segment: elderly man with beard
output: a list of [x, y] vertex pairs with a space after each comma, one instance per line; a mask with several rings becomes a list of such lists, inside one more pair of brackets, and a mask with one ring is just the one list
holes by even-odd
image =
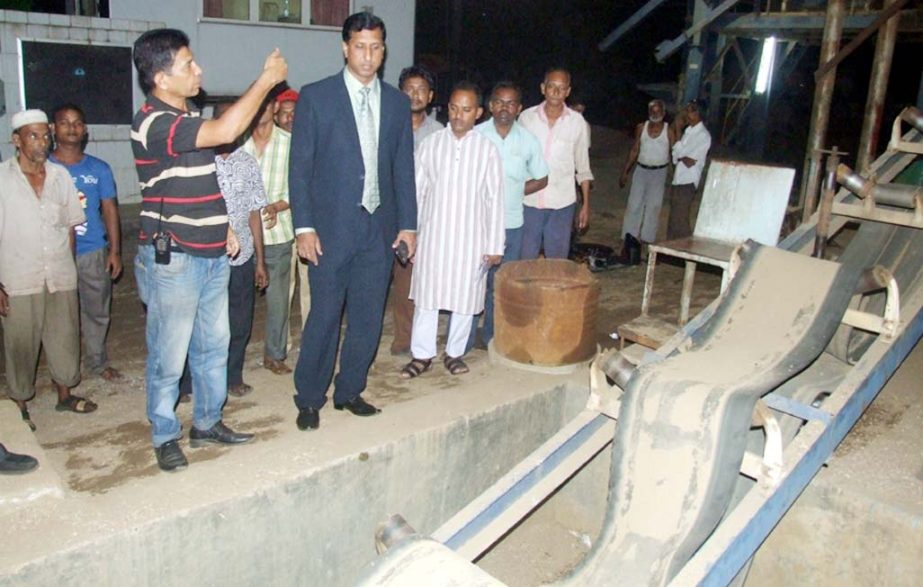
[[50, 374], [58, 395], [57, 411], [90, 413], [98, 407], [91, 401], [71, 394], [70, 390], [80, 382], [77, 280], [77, 271], [74, 259], [74, 227], [86, 221], [73, 181], [65, 168], [47, 160], [51, 134], [46, 114], [40, 110], [25, 110], [11, 117], [12, 140], [17, 155], [0, 165], [0, 311], [2, 318], [6, 374], [10, 397], [20, 409], [23, 420], [34, 430], [26, 403], [35, 394], [34, 383], [40, 350], [44, 348]]
[[622, 229], [623, 253], [621, 257], [635, 261], [640, 259], [640, 254], [630, 254], [632, 248], [640, 251], [640, 244], [655, 242], [657, 235], [659, 218], [664, 196], [670, 159], [670, 150], [675, 141], [674, 129], [664, 122], [665, 107], [663, 101], [654, 99], [648, 105], [648, 120], [637, 125], [634, 142], [620, 178], [620, 187], [624, 187], [628, 182], [629, 174], [634, 166], [634, 172], [631, 177], [631, 187]]

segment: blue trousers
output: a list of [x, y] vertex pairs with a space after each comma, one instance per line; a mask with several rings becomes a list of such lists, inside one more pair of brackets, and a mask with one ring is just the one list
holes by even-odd
[[348, 245], [341, 244], [341, 251], [327, 250], [317, 266], [309, 265], [312, 304], [302, 333], [301, 348], [294, 374], [296, 391], [295, 404], [300, 409], [309, 407], [319, 409], [326, 403], [326, 392], [333, 375], [340, 336], [340, 326], [345, 310], [347, 325], [340, 353], [339, 371], [335, 380], [334, 403], [346, 403], [356, 398], [366, 387], [368, 371], [378, 348], [393, 259], [393, 253], [374, 216], [359, 211], [361, 216]]
[[[480, 330], [481, 341], [486, 345], [494, 337], [494, 285], [495, 275], [500, 266], [495, 266], [490, 269], [487, 276], [486, 291], [486, 296], [483, 315], [483, 324]], [[523, 227], [505, 229], [505, 245], [502, 263], [520, 260], [521, 254], [523, 234]], [[472, 327], [468, 340], [467, 351], [473, 347], [478, 334], [477, 319]]]
[[521, 259], [529, 260], [538, 258], [540, 250], [544, 250], [544, 258], [558, 258], [567, 259], [569, 254], [571, 233], [576, 204], [572, 204], [564, 208], [556, 210], [548, 209], [540, 209], [524, 205], [524, 218]]

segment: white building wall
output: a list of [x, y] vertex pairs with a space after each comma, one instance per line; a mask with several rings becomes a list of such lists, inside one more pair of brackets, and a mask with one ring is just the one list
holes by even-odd
[[[289, 84], [296, 88], [332, 74], [343, 66], [340, 27], [310, 27], [264, 23], [245, 23], [238, 21], [202, 18], [202, 0], [110, 0], [110, 14], [115, 19], [162, 20], [169, 27], [181, 29], [189, 35], [192, 49], [203, 71], [203, 89], [214, 95], [241, 94], [258, 74], [268, 53], [275, 47], [279, 47], [289, 64]], [[413, 63], [415, 0], [355, 0], [352, 5], [354, 12], [367, 6], [386, 23], [387, 31], [387, 56], [384, 79], [395, 85], [401, 69]]]
[[[335, 73], [342, 68], [341, 33], [339, 27], [311, 27], [250, 23], [202, 18], [202, 0], [110, 0], [110, 19], [0, 10], [0, 77], [7, 112], [0, 120], [0, 151], [4, 159], [13, 156], [8, 117], [23, 108], [20, 97], [18, 39], [47, 40], [64, 40], [87, 43], [109, 43], [128, 46], [144, 31], [164, 26], [181, 29], [189, 35], [191, 47], [203, 71], [203, 87], [210, 95], [240, 95], [259, 74], [266, 56], [275, 46], [281, 49], [289, 64], [289, 85], [296, 88]], [[368, 6], [385, 21], [388, 33], [384, 79], [395, 85], [401, 69], [411, 64], [413, 59], [415, 0], [359, 0], [352, 3], [354, 12]], [[105, 160], [113, 167], [121, 203], [138, 202], [140, 198], [127, 125], [90, 125], [87, 151]], [[143, 96], [135, 83], [133, 101], [136, 109], [143, 103]]]

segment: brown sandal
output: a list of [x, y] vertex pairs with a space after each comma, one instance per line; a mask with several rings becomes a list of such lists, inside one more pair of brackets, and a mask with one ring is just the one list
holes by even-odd
[[58, 411], [63, 412], [67, 411], [71, 412], [84, 414], [93, 412], [97, 409], [97, 405], [90, 400], [74, 395], [70, 395], [64, 401], [59, 401], [55, 408]]
[[449, 357], [447, 354], [444, 359], [444, 364], [447, 370], [453, 375], [460, 375], [470, 372], [467, 364], [463, 361], [461, 357]]
[[418, 359], [414, 358], [401, 369], [400, 374], [403, 379], [411, 379], [417, 377], [430, 369], [432, 364], [432, 359]]

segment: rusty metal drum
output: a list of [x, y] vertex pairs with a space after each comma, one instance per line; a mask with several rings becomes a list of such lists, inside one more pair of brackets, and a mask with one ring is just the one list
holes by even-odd
[[540, 259], [505, 263], [496, 273], [493, 351], [514, 362], [545, 366], [558, 366], [574, 364], [591, 358], [596, 352], [596, 326], [599, 297], [599, 283], [585, 266], [563, 259]]

